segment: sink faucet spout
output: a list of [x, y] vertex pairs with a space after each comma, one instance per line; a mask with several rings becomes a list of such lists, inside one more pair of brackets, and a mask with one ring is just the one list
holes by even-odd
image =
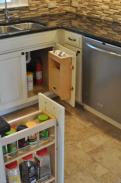
[[5, 21], [8, 22], [8, 11], [7, 4], [7, 0], [5, 0], [5, 10], [4, 8]]

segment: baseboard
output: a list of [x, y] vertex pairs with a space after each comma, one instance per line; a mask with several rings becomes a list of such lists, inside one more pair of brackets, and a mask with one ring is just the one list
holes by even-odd
[[85, 104], [83, 105], [84, 107], [84, 109], [94, 114], [107, 122], [120, 129], [121, 129], [121, 124], [118, 122], [103, 114], [97, 111], [91, 107]]

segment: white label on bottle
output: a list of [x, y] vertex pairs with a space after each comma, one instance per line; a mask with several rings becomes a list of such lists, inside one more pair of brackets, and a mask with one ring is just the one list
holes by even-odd
[[27, 82], [27, 85], [28, 91], [32, 91], [33, 89], [33, 82], [29, 81], [31, 82]]
[[42, 79], [42, 71], [37, 71], [36, 74], [36, 79], [38, 80]]

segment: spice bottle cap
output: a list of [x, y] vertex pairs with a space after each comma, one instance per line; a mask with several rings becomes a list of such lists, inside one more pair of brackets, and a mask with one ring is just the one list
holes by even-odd
[[6, 165], [6, 168], [9, 169], [13, 169], [17, 167], [17, 161], [15, 161], [11, 163]]

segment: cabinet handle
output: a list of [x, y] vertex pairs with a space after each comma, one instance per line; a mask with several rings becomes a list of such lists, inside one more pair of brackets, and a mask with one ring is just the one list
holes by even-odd
[[22, 51], [21, 55], [25, 55], [24, 51], [23, 53]]
[[76, 40], [76, 39], [69, 37], [68, 36], [68, 40], [75, 42]]

